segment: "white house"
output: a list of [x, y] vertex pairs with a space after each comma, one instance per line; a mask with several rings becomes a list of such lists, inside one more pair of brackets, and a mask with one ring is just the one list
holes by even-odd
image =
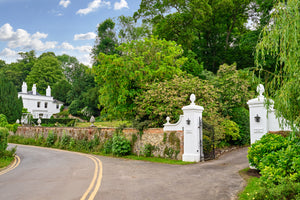
[[60, 109], [63, 104], [63, 103], [59, 101], [54, 99], [51, 95], [51, 89], [49, 85], [47, 89], [46, 90], [46, 96], [39, 94], [36, 90], [36, 84], [33, 84], [32, 91], [27, 91], [27, 85], [24, 81], [22, 87], [22, 91], [18, 93], [18, 97], [22, 97], [23, 103], [23, 107], [25, 108], [32, 114], [33, 118], [50, 118], [53, 114], [61, 112], [60, 111]]

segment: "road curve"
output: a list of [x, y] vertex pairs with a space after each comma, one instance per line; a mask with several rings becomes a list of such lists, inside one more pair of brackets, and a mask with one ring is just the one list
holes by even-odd
[[101, 184], [102, 174], [102, 164], [100, 160], [94, 156], [69, 152], [35, 147], [29, 146], [17, 145], [17, 154], [20, 159], [20, 164], [12, 170], [0, 175], [0, 199], [19, 200], [54, 200], [70, 200], [74, 199], [79, 200], [93, 200], [99, 189]]

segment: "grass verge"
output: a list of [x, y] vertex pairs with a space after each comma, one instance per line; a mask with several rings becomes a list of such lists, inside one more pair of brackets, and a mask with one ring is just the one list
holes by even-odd
[[[132, 127], [132, 123], [131, 123], [127, 121], [107, 121], [103, 122], [94, 122], [94, 125], [97, 127], [119, 127], [123, 125], [126, 125], [126, 127]], [[75, 128], [76, 127], [90, 127], [91, 123], [89, 122], [76, 122]]]
[[13, 162], [14, 158], [15, 157], [1, 157], [0, 160], [0, 170], [8, 166]]
[[174, 160], [166, 158], [150, 157], [140, 156], [134, 155], [130, 155], [119, 157], [117, 157], [111, 154], [105, 154], [101, 152], [93, 152], [92, 154], [101, 156], [105, 156], [118, 158], [134, 160], [146, 161], [151, 162], [167, 164], [178, 165], [185, 165], [194, 164], [197, 162], [186, 162], [179, 160]]
[[247, 184], [243, 191], [241, 191], [238, 195], [238, 199], [241, 200], [248, 200], [249, 198], [249, 194], [253, 193], [254, 192], [259, 188], [259, 185], [258, 181], [260, 179], [256, 176], [249, 175], [248, 171], [252, 169], [249, 168], [245, 168], [245, 169], [239, 171], [240, 176], [245, 180]]

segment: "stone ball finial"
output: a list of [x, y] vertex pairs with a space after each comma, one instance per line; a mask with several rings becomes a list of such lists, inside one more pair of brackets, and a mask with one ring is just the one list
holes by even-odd
[[195, 94], [191, 94], [190, 98], [191, 104], [192, 105], [196, 104], [195, 103], [196, 98]]
[[261, 84], [260, 83], [257, 87], [257, 91], [259, 94], [259, 96], [264, 96], [261, 94], [263, 94], [265, 90], [263, 85]]

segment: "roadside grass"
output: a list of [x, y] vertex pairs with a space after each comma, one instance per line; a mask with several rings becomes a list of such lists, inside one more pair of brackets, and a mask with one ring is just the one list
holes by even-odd
[[111, 157], [134, 160], [145, 161], [159, 163], [175, 165], [188, 165], [197, 163], [195, 162], [185, 162], [181, 160], [174, 160], [166, 158], [152, 157], [147, 157], [140, 155], [142, 156], [134, 155], [130, 155], [119, 157], [115, 156], [112, 154], [106, 154], [102, 152], [92, 152], [91, 154], [95, 155]]
[[241, 191], [238, 195], [238, 199], [241, 200], [248, 200], [249, 198], [249, 194], [251, 194], [255, 192], [260, 186], [259, 185], [259, 178], [257, 177], [248, 175], [249, 168], [245, 168], [245, 169], [239, 171], [240, 176], [245, 180], [247, 184], [243, 191]]
[[15, 157], [1, 157], [0, 160], [0, 170], [8, 166], [13, 162], [14, 158]]
[[[132, 123], [128, 121], [105, 121], [101, 122], [94, 122], [93, 124], [97, 127], [119, 127], [125, 125], [127, 127], [132, 127]], [[75, 127], [90, 127], [91, 123], [89, 122], [76, 122]]]

